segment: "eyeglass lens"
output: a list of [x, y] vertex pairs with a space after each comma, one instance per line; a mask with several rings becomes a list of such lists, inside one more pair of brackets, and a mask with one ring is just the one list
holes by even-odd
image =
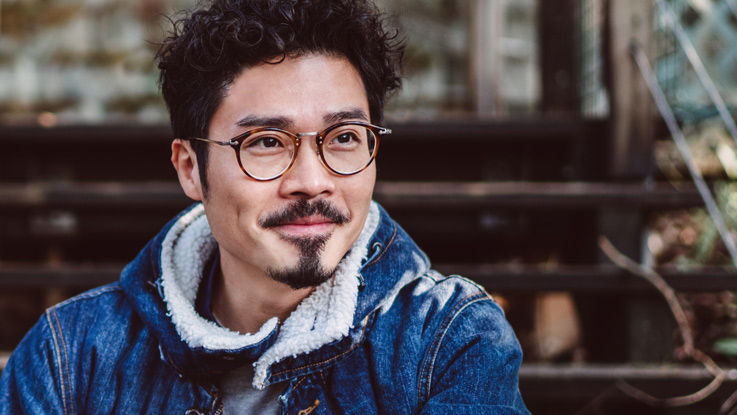
[[[254, 133], [242, 142], [240, 148], [240, 155], [242, 166], [250, 176], [260, 179], [267, 179], [275, 177], [281, 174], [289, 167], [296, 152], [294, 141], [287, 133], [268, 130]], [[325, 162], [330, 169], [342, 174], [351, 174], [364, 168], [373, 157], [376, 146], [376, 137], [371, 129], [363, 126], [349, 124], [332, 129], [325, 135], [322, 145], [322, 152]]]

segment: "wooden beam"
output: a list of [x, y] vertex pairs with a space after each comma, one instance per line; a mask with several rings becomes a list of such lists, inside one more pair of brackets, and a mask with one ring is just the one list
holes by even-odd
[[576, 30], [578, 26], [576, 11], [577, 0], [557, 0], [555, 1], [540, 1], [538, 14], [541, 73], [542, 79], [542, 90], [541, 109], [544, 114], [579, 114], [579, 92], [578, 87], [579, 79], [577, 65], [577, 35]]
[[[666, 183], [645, 186], [637, 183], [545, 182], [391, 182], [381, 181], [376, 184], [374, 196], [377, 201], [391, 208], [439, 208], [464, 209], [520, 207], [533, 209], [558, 208], [575, 208], [594, 209], [606, 207], [624, 207], [643, 210], [677, 208], [699, 206], [702, 202], [692, 185], [677, 189]], [[183, 208], [192, 202], [183, 193], [177, 183], [169, 182], [137, 183], [106, 182], [102, 183], [60, 183], [0, 184], [0, 210], [13, 210], [39, 208], [94, 209], [99, 213], [99, 208]]]
[[473, 106], [479, 116], [489, 116], [498, 115], [500, 109], [500, 90], [499, 85], [501, 77], [501, 39], [504, 21], [502, 16], [503, 0], [473, 0], [470, 15], [470, 75], [471, 93], [473, 101]]
[[[522, 293], [552, 291], [567, 291], [594, 294], [649, 294], [653, 296], [659, 295], [652, 286], [639, 277], [631, 275], [615, 267], [590, 265], [546, 267], [533, 265], [519, 266], [476, 263], [448, 263], [435, 266], [441, 273], [461, 275], [479, 283], [492, 292], [511, 293]], [[55, 266], [26, 264], [0, 264], [0, 286], [31, 287], [39, 287], [87, 288], [118, 281], [123, 264], [60, 264]], [[715, 292], [727, 290], [737, 290], [737, 273], [716, 268], [704, 268], [685, 272], [668, 269], [659, 270], [662, 276], [677, 292]]]
[[641, 178], [653, 173], [653, 104], [646, 85], [636, 65], [630, 55], [630, 45], [635, 41], [646, 51], [650, 50], [652, 11], [652, 2], [639, 0], [609, 0], [607, 4], [608, 54], [605, 58], [606, 66], [608, 70], [608, 87], [611, 103], [611, 144], [610, 173], [613, 178]]
[[[606, 386], [620, 380], [638, 383], [646, 382], [651, 384], [656, 383], [667, 389], [678, 385], [708, 382], [713, 376], [703, 367], [691, 365], [656, 365], [652, 364], [644, 365], [618, 364], [559, 364], [537, 363], [523, 363], [519, 372], [519, 380], [525, 397], [534, 397], [538, 398], [542, 395], [553, 397], [558, 400], [574, 397], [590, 397], [592, 387]], [[0, 351], [0, 372], [5, 368], [9, 359], [11, 351]], [[735, 385], [736, 368], [725, 368], [730, 375], [724, 382], [728, 385]], [[548, 386], [543, 388], [537, 388], [541, 384]]]
[[[592, 363], [574, 364], [523, 363], [519, 373], [520, 390], [527, 403], [532, 405], [543, 403], [547, 406], [555, 403], [576, 401], [580, 402], [579, 408], [588, 403], [595, 397], [599, 397], [601, 408], [612, 408], [612, 403], [638, 405], [642, 408], [635, 412], [615, 410], [611, 413], [661, 413], [613, 389], [614, 384], [620, 380], [624, 380], [655, 396], [664, 397], [683, 395], [694, 392], [707, 384], [713, 377], [704, 367], [688, 364], [596, 364]], [[736, 368], [724, 367], [729, 375], [722, 387], [704, 401], [696, 403], [688, 408], [693, 411], [684, 413], [717, 413], [710, 408], [716, 404], [716, 408], [734, 391]], [[608, 390], [605, 397], [601, 395]]]
[[[566, 140], [600, 140], [605, 123], [598, 120], [583, 120], [574, 116], [545, 116], [533, 119], [505, 119], [501, 120], [463, 119], [436, 121], [397, 121], [387, 120], [386, 125], [392, 128], [391, 140], [444, 139], [451, 137], [455, 140], [476, 139], [495, 141], [522, 140], [527, 141]], [[44, 128], [36, 126], [18, 126], [0, 125], [0, 142], [4, 145], [33, 145], [63, 142], [69, 145], [91, 145], [105, 143], [134, 142], [138, 145], [147, 146], [166, 144], [171, 140], [172, 134], [168, 127], [159, 125], [150, 126], [118, 125], [63, 126], [51, 128]]]
[[[604, 62], [607, 72], [606, 83], [610, 98], [611, 118], [611, 132], [609, 166], [609, 178], [616, 180], [642, 180], [652, 175], [654, 168], [653, 145], [653, 104], [646, 84], [630, 54], [632, 42], [637, 42], [646, 52], [650, 49], [652, 10], [652, 2], [639, 0], [606, 0], [605, 5], [605, 47]], [[670, 333], [674, 324], [661, 305], [649, 299], [631, 298], [623, 302], [618, 313], [625, 318], [628, 327], [619, 335], [628, 346], [628, 359], [632, 361], [661, 361], [672, 353], [673, 342]], [[647, 251], [643, 247], [646, 229], [646, 219], [640, 210], [633, 208], [602, 211], [600, 217], [600, 234], [605, 235], [622, 252], [637, 261], [647, 261], [643, 256]], [[595, 342], [600, 333], [590, 332], [587, 342]], [[589, 314], [589, 318], [598, 319], [602, 317]], [[602, 326], [593, 326], [606, 331]]]
[[[448, 275], [455, 274], [467, 277], [481, 284], [489, 290], [504, 293], [516, 292], [555, 291], [566, 291], [586, 293], [648, 294], [659, 295], [655, 288], [641, 278], [630, 274], [613, 266], [601, 265], [568, 265], [552, 267], [528, 265], [524, 266], [464, 263], [466, 264], [437, 264], [437, 270]], [[679, 271], [669, 268], [657, 270], [673, 289], [679, 292], [714, 292], [737, 289], [737, 273], [717, 268], [706, 268], [687, 271]]]

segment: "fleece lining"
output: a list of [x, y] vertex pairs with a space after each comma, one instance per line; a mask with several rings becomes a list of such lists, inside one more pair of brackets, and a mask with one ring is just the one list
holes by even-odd
[[[195, 300], [205, 264], [217, 246], [204, 213], [204, 207], [200, 204], [178, 219], [167, 234], [162, 244], [161, 259], [163, 293], [168, 312], [179, 335], [190, 347], [214, 350], [235, 350], [258, 343], [276, 329], [279, 320], [275, 317], [268, 320], [256, 333], [242, 334], [220, 326], [200, 316], [195, 310]], [[264, 389], [268, 367], [286, 357], [309, 352], [347, 335], [352, 325], [356, 305], [361, 265], [368, 252], [368, 242], [378, 226], [380, 216], [378, 206], [372, 201], [363, 229], [354, 244], [339, 264], [333, 277], [317, 287], [309, 296], [304, 299], [283, 323], [275, 342], [254, 364], [253, 386]]]

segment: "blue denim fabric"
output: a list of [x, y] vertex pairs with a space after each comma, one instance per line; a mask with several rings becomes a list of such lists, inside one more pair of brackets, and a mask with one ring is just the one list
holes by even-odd
[[[361, 269], [363, 284], [359, 291], [354, 323], [349, 335], [309, 353], [286, 358], [270, 367], [266, 383], [285, 382], [285, 391], [280, 398], [283, 414], [528, 414], [518, 389], [518, 370], [522, 359], [521, 349], [499, 306], [477, 285], [459, 276], [445, 277], [429, 269], [429, 261], [410, 238], [382, 209], [380, 224], [370, 243], [369, 257]], [[216, 384], [218, 376], [239, 365], [250, 363], [276, 340], [278, 328], [259, 343], [237, 350], [192, 349], [180, 339], [166, 311], [159, 287], [161, 243], [173, 221], [162, 230], [123, 271], [120, 281], [85, 293], [48, 309], [15, 350], [0, 378], [0, 414], [183, 414], [188, 413], [221, 414], [222, 406]]]

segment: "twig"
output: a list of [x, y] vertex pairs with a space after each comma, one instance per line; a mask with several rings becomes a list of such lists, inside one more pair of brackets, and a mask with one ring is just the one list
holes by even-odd
[[694, 347], [693, 332], [689, 325], [685, 312], [674, 291], [662, 277], [652, 269], [641, 265], [637, 263], [617, 250], [605, 236], [599, 236], [599, 246], [605, 254], [614, 264], [626, 270], [632, 274], [643, 278], [656, 288], [665, 299], [679, 327], [679, 332], [684, 343], [683, 350], [687, 356], [701, 363], [714, 377], [710, 383], [696, 392], [687, 395], [668, 398], [656, 398], [622, 380], [617, 382], [617, 387], [625, 394], [653, 406], [664, 406], [668, 407], [689, 405], [701, 401], [713, 393], [724, 381], [727, 377], [727, 373], [707, 355]]
[[727, 375], [715, 376], [710, 383], [701, 389], [691, 394], [681, 396], [666, 398], [657, 398], [635, 387], [623, 380], [619, 380], [616, 384], [617, 388], [625, 394], [633, 398], [641, 401], [651, 406], [662, 407], [676, 407], [690, 405], [706, 398], [716, 391], [721, 385]]
[[590, 410], [595, 410], [599, 408], [604, 401], [618, 389], [616, 385], [611, 385], [608, 387], [592, 399], [583, 407], [577, 411], [572, 415], [582, 415], [586, 413]]
[[[737, 391], [735, 391], [723, 402], [720, 408], [719, 415], [723, 415], [729, 411], [728, 415], [734, 415], [737, 409], [732, 407], [737, 403]], [[730, 408], [733, 408], [730, 412]]]
[[674, 291], [660, 275], [650, 268], [645, 267], [635, 262], [617, 250], [605, 236], [599, 236], [599, 246], [608, 258], [618, 266], [626, 270], [632, 274], [642, 277], [657, 289], [662, 294], [671, 310], [678, 324], [680, 333], [684, 343], [683, 347], [686, 354], [690, 356], [693, 354], [694, 344], [692, 331], [689, 326], [686, 314], [676, 296]]

